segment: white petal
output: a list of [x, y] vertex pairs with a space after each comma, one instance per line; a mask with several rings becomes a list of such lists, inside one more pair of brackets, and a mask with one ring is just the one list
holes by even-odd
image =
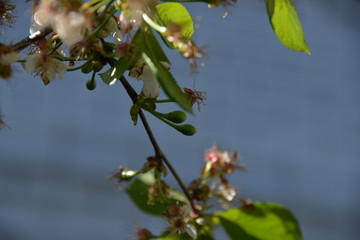
[[151, 71], [149, 67], [150, 66], [145, 65], [143, 69], [143, 73], [139, 76], [139, 80], [143, 80], [144, 84], [142, 89], [142, 93], [143, 93], [145, 97], [153, 98], [157, 98], [160, 94], [160, 85], [156, 77]]
[[35, 54], [29, 55], [26, 56], [26, 61], [23, 65], [26, 71], [30, 73], [34, 72], [39, 71], [39, 67], [41, 58], [41, 54], [39, 53]]
[[185, 225], [185, 230], [189, 235], [191, 237], [194, 239], [196, 239], [197, 235], [197, 231], [195, 227], [195, 226], [188, 224]]
[[83, 40], [85, 38], [84, 33], [87, 27], [84, 16], [80, 13], [75, 11], [72, 11], [68, 13], [59, 13], [55, 15], [54, 20], [52, 24], [54, 31], [58, 34], [60, 38], [66, 46], [70, 47], [76, 43]]

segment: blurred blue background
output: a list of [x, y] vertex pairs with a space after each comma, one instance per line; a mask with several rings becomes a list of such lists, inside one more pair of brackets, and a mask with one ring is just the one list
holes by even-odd
[[[224, 8], [209, 9], [203, 4], [191, 4], [188, 9], [194, 17], [201, 16], [200, 27], [194, 37], [199, 45], [207, 45], [209, 57], [198, 75], [191, 75], [187, 62], [173, 53], [168, 53], [173, 63], [172, 71], [181, 86], [201, 90], [207, 92], [206, 106], [188, 121], [197, 126], [198, 134], [192, 137], [183, 136], [149, 116], [150, 122], [162, 148], [187, 183], [198, 176], [205, 149], [216, 143], [231, 151], [238, 150], [244, 158], [249, 173], [240, 173], [232, 178], [234, 185], [241, 188], [242, 197], [264, 202], [275, 202], [288, 206], [299, 219], [305, 240], [359, 239], [360, 210], [359, 206], [360, 156], [360, 66], [360, 0], [300, 0], [295, 2], [313, 56], [292, 51], [281, 45], [271, 30], [263, 1], [243, 0], [229, 9], [232, 13], [223, 20]], [[116, 181], [107, 181], [106, 177], [120, 165], [136, 169], [141, 167], [147, 157], [154, 153], [141, 125], [133, 126], [129, 114], [130, 101], [121, 86], [107, 86], [99, 81], [97, 89], [92, 92], [85, 89], [86, 77], [76, 73], [68, 73], [63, 80], [53, 82], [45, 88], [40, 79], [27, 75], [19, 65], [11, 82], [0, 81], [0, 101], [4, 121], [12, 128], [0, 133], [0, 240], [79, 239], [135, 239], [135, 230], [140, 227], [147, 227], [158, 233], [165, 222], [143, 214], [134, 207], [123, 191], [117, 191]], [[21, 16], [13, 28], [0, 37], [2, 42], [16, 42], [28, 34], [31, 4], [20, 1], [16, 13]], [[168, 111], [175, 106], [159, 106], [159, 110]], [[142, 84], [131, 80], [138, 90]], [[175, 184], [170, 176], [169, 181]]]

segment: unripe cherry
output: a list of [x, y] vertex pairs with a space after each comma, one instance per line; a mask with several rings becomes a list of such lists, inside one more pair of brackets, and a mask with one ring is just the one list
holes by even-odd
[[181, 132], [182, 133], [187, 136], [191, 136], [195, 134], [197, 132], [195, 127], [192, 125], [188, 124], [184, 124], [184, 125], [177, 126], [177, 130]]
[[165, 113], [163, 117], [170, 121], [174, 123], [181, 123], [185, 121], [186, 119], [186, 114], [184, 112], [180, 111], [172, 111], [174, 112], [170, 112], [166, 114]]
[[96, 81], [93, 79], [91, 79], [87, 81], [86, 84], [87, 89], [91, 91], [95, 89], [96, 87]]
[[93, 68], [92, 68], [94, 72], [98, 72], [101, 71], [104, 65], [101, 61], [95, 60], [93, 62], [92, 60], [93, 66]]

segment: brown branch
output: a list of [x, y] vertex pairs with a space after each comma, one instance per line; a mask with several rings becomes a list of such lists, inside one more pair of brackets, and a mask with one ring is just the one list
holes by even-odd
[[12, 45], [12, 48], [16, 51], [18, 52], [29, 46], [34, 43], [38, 41], [42, 38], [46, 36], [52, 32], [52, 30], [48, 28], [46, 28], [40, 30], [26, 38]]
[[[162, 151], [156, 139], [153, 134], [151, 129], [145, 116], [142, 110], [140, 110], [139, 113], [140, 118], [143, 124], [145, 129], [154, 149], [156, 156], [160, 158], [165, 164], [168, 168], [172, 174], [182, 190], [189, 201], [191, 206], [194, 213], [198, 213], [191, 196], [188, 191], [185, 185], [170, 162]], [[120, 77], [120, 81], [124, 87], [131, 99], [135, 104], [138, 98], [138, 94], [136, 92], [128, 82], [124, 76]]]

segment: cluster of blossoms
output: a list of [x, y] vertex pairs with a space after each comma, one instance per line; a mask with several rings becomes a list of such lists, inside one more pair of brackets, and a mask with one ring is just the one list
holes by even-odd
[[202, 59], [205, 57], [205, 50], [196, 45], [190, 38], [183, 33], [183, 29], [178, 25], [173, 23], [170, 23], [166, 28], [166, 30], [162, 32], [163, 37], [171, 44], [173, 48], [177, 49], [182, 56], [189, 61], [193, 74], [198, 72], [198, 65], [197, 60]]
[[195, 200], [206, 203], [213, 195], [219, 198], [219, 200], [223, 207], [228, 207], [231, 202], [235, 199], [237, 192], [230, 184], [226, 177], [226, 175], [232, 174], [235, 170], [239, 170], [246, 171], [245, 166], [239, 162], [240, 158], [236, 152], [230, 153], [227, 151], [220, 151], [216, 145], [208, 150], [204, 158], [206, 163], [201, 172], [201, 178], [192, 181], [189, 187], [189, 190]]
[[[152, 0], [120, 0], [112, 1], [106, 6], [103, 2], [100, 6], [98, 1], [83, 2], [83, 0], [39, 0], [33, 2], [33, 24], [30, 29], [31, 35], [47, 29], [53, 33], [49, 36], [45, 36], [33, 45], [32, 49], [22, 61], [16, 51], [9, 46], [0, 46], [0, 62], [1, 70], [0, 77], [9, 78], [12, 74], [11, 63], [18, 61], [23, 62], [23, 66], [26, 71], [40, 76], [46, 86], [57, 78], [62, 79], [65, 73], [74, 69], [70, 68], [78, 61], [85, 61], [81, 69], [83, 73], [98, 72], [110, 61], [116, 61], [115, 57], [137, 58], [137, 62], [128, 68], [130, 77], [143, 81], [143, 87], [140, 95], [144, 98], [157, 98], [160, 94], [160, 85], [157, 78], [141, 55], [137, 55], [140, 43], [133, 43], [134, 34], [147, 28], [148, 24], [152, 26], [156, 24], [154, 19], [158, 19], [156, 6], [159, 2]], [[171, 44], [191, 63], [193, 71], [197, 71], [196, 58], [203, 58], [203, 51], [195, 45], [189, 36], [184, 35], [180, 26], [170, 23], [159, 32]], [[192, 94], [185, 92], [189, 95], [189, 99], [193, 104], [196, 100], [198, 105], [206, 99], [200, 95]], [[9, 16], [8, 10], [12, 5], [7, 1], [0, 1], [0, 10], [6, 8], [6, 16]], [[94, 75], [87, 86], [91, 91], [95, 86]], [[170, 69], [169, 63], [161, 61], [166, 70]], [[60, 45], [64, 46], [70, 51], [67, 55]], [[109, 41], [109, 37], [113, 39], [113, 42]], [[121, 12], [117, 17], [116, 12]], [[68, 61], [68, 66], [63, 62]], [[75, 66], [74, 70], [80, 68]]]
[[[159, 177], [166, 174], [166, 170], [160, 158], [152, 156], [148, 158], [146, 163], [138, 172], [121, 167], [109, 178], [115, 178], [119, 182], [128, 181], [134, 178], [140, 173], [153, 172], [157, 179], [154, 183], [148, 186], [146, 195], [147, 203], [151, 206], [158, 203], [167, 204], [165, 210], [162, 214], [169, 226], [168, 234], [188, 234], [192, 239], [196, 239], [199, 230], [207, 221], [205, 212], [208, 208], [208, 201], [214, 197], [218, 199], [223, 208], [228, 208], [234, 200], [238, 200], [237, 205], [241, 204], [244, 208], [253, 209], [255, 205], [249, 200], [236, 198], [237, 192], [230, 184], [225, 176], [233, 173], [237, 170], [245, 171], [245, 166], [239, 162], [241, 160], [236, 152], [220, 151], [216, 145], [207, 151], [204, 158], [206, 164], [201, 170], [201, 174], [200, 178], [193, 180], [187, 188], [190, 197], [194, 204], [192, 205], [185, 201], [172, 198], [173, 190], [169, 185]], [[138, 235], [150, 237], [148, 238], [138, 238], [141, 239], [153, 239], [153, 234], [145, 229], [139, 229]]]
[[197, 235], [197, 231], [195, 226], [194, 224], [196, 220], [199, 216], [193, 212], [189, 205], [180, 206], [179, 204], [169, 204], [171, 205], [167, 205], [165, 214], [164, 214], [169, 225], [170, 225], [170, 229], [174, 232], [180, 234], [186, 232], [191, 238], [196, 239]]
[[41, 4], [36, 7], [33, 17], [34, 21], [34, 24], [31, 29], [32, 33], [40, 29], [45, 28], [51, 28], [60, 38], [65, 45], [69, 47], [85, 39], [85, 37], [92, 29], [92, 15], [86, 12], [81, 10], [82, 2], [81, 0], [68, 1], [48, 0], [43, 0]]

